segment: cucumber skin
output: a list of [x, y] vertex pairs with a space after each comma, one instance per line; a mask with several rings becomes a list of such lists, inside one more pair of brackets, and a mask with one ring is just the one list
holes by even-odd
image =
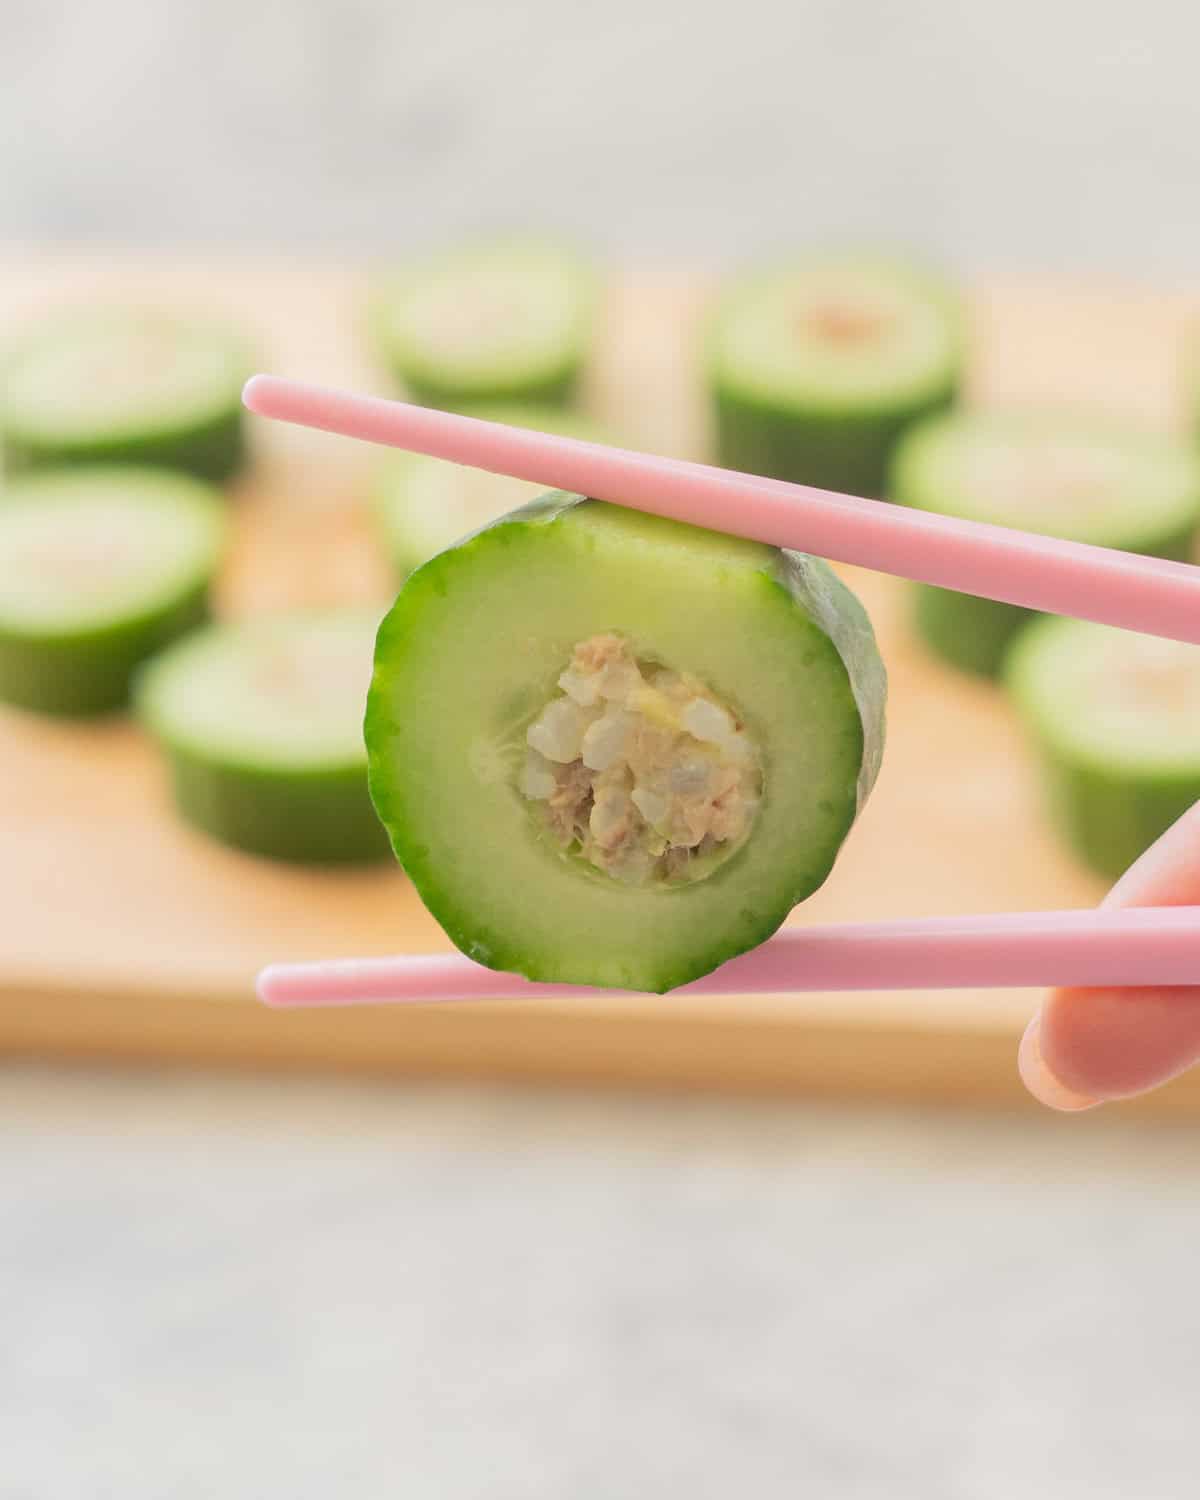
[[[629, 988], [638, 993], [666, 993], [700, 977], [773, 936], [794, 907], [814, 893], [828, 878], [843, 844], [875, 784], [882, 761], [886, 732], [887, 675], [869, 616], [856, 595], [821, 558], [780, 549], [773, 570], [763, 572], [768, 585], [782, 591], [820, 628], [841, 661], [859, 714], [853, 754], [859, 759], [853, 792], [831, 848], [822, 851], [778, 909], [759, 911], [757, 929], [734, 942], [706, 948], [702, 933], [689, 960], [668, 971], [658, 963], [655, 978]], [[387, 692], [387, 656], [393, 645], [413, 638], [406, 610], [413, 581], [429, 582], [442, 594], [446, 586], [434, 577], [450, 553], [513, 520], [548, 525], [579, 505], [605, 503], [555, 490], [492, 522], [421, 566], [410, 576], [380, 628], [365, 721], [371, 796], [396, 858], [427, 907], [456, 947], [476, 962], [535, 981], [564, 982], [560, 973], [546, 972], [517, 951], [482, 950], [475, 933], [459, 913], [451, 885], [446, 887], [425, 846], [409, 839], [407, 815], [394, 789], [389, 740], [393, 712]], [[598, 981], [581, 976], [565, 982], [587, 984]], [[604, 988], [622, 987], [604, 979]]]
[[792, 600], [827, 635], [843, 664], [857, 708], [862, 732], [861, 751], [854, 812], [843, 833], [843, 840], [864, 808], [879, 775], [886, 741], [887, 671], [868, 615], [860, 600], [824, 560], [784, 548], [776, 564], [776, 579]]
[[1192, 777], [1134, 777], [1071, 762], [1042, 741], [1040, 748], [1045, 799], [1052, 821], [1065, 841], [1090, 869], [1107, 881], [1115, 881], [1200, 798], [1200, 770]]
[[[1013, 640], [1030, 622], [1044, 617], [1041, 612], [919, 583], [912, 586], [912, 624], [928, 648], [943, 661], [961, 671], [984, 678], [998, 678]], [[1154, 546], [1127, 550], [1180, 561], [1191, 560], [1196, 532], [1190, 529], [1170, 536]]]
[[288, 862], [319, 864], [361, 863], [388, 855], [389, 841], [375, 814], [367, 789], [365, 767], [339, 768], [320, 771], [287, 771], [218, 762], [200, 756], [190, 749], [163, 740], [162, 747], [170, 769], [173, 794], [178, 811], [187, 822], [221, 842], [251, 854]]
[[216, 484], [228, 480], [244, 466], [247, 456], [245, 425], [239, 403], [203, 423], [164, 429], [137, 437], [94, 438], [85, 442], [60, 442], [33, 436], [19, 429], [6, 429], [0, 436], [5, 468], [14, 474], [41, 468], [97, 464], [127, 464], [177, 469]]
[[913, 423], [948, 410], [957, 399], [958, 379], [956, 374], [916, 399], [867, 411], [799, 410], [751, 396], [713, 376], [712, 391], [716, 457], [721, 467], [805, 484], [865, 498], [886, 499], [891, 458], [898, 441]]
[[92, 717], [121, 710], [129, 704], [134, 676], [143, 663], [165, 646], [208, 620], [208, 584], [205, 580], [169, 607], [105, 629], [70, 636], [33, 638], [0, 629], [0, 698], [27, 710], [62, 717]]
[[572, 405], [578, 393], [583, 363], [582, 354], [551, 374], [534, 379], [494, 384], [490, 386], [465, 386], [436, 380], [415, 370], [394, 354], [387, 357], [393, 377], [402, 384], [406, 392], [420, 404], [448, 411], [468, 411], [471, 407], [496, 404], [526, 404], [563, 408]]
[[929, 649], [945, 663], [965, 673], [992, 679], [999, 674], [1011, 643], [1024, 626], [1038, 617], [1038, 613], [1024, 608], [928, 585], [912, 585], [911, 621], [917, 633]]

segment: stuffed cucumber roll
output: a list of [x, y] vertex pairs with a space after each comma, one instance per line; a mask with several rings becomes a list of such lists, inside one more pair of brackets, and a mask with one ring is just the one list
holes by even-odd
[[10, 482], [0, 496], [0, 698], [34, 711], [64, 715], [91, 715], [124, 706], [134, 672], [142, 661], [206, 618], [208, 593], [226, 538], [226, 509], [218, 492], [200, 481], [167, 471], [107, 466], [49, 471]]
[[950, 287], [935, 275], [899, 262], [863, 257], [808, 259], [745, 276], [730, 284], [719, 302], [709, 333], [708, 377], [714, 416], [717, 461], [724, 467], [871, 498], [885, 498], [888, 465], [895, 443], [914, 421], [947, 407], [957, 395], [963, 359], [961, 319], [957, 298]]
[[[1027, 411], [964, 413], [937, 419], [914, 430], [900, 445], [893, 467], [893, 497], [901, 503], [945, 515], [987, 522], [1128, 551], [1187, 560], [1200, 524], [1200, 454], [1176, 440], [1100, 424], [1095, 419]], [[995, 675], [1014, 636], [1034, 615], [1023, 608], [921, 584], [914, 589], [914, 619], [920, 635], [939, 657], [962, 670], [985, 676]]]
[[244, 460], [244, 431], [240, 390], [249, 372], [248, 356], [235, 337], [199, 321], [151, 310], [106, 308], [79, 311], [28, 330], [0, 367], [0, 440], [5, 464], [10, 470], [74, 463], [123, 462], [176, 468], [217, 483], [229, 478]]
[[432, 913], [461, 950], [483, 964], [543, 980], [650, 991], [671, 990], [761, 942], [824, 880], [878, 772], [884, 736], [885, 674], [868, 618], [850, 592], [821, 561], [574, 496], [549, 493], [432, 559], [412, 574], [380, 629], [366, 723], [372, 797], [398, 857]]

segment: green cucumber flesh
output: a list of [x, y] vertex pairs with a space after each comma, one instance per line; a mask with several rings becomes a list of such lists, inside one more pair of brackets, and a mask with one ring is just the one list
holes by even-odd
[[728, 467], [871, 497], [884, 497], [890, 453], [912, 422], [946, 408], [956, 396], [962, 367], [961, 315], [955, 295], [940, 279], [916, 267], [872, 257], [813, 258], [746, 276], [727, 287], [710, 326], [708, 364], [719, 462]]
[[414, 398], [431, 405], [455, 409], [474, 404], [513, 402], [559, 406], [572, 399], [591, 339], [594, 288], [592, 271], [575, 253], [553, 244], [522, 240], [476, 244], [401, 270], [381, 282], [374, 300], [373, 323], [377, 345], [385, 362]]
[[[905, 437], [894, 458], [891, 489], [894, 500], [924, 510], [1133, 552], [1187, 560], [1200, 524], [1200, 456], [1176, 440], [1102, 426], [1090, 419], [1044, 412], [1008, 411], [951, 415], [924, 423]], [[914, 621], [921, 636], [936, 654], [953, 666], [985, 677], [997, 674], [1015, 635], [1036, 615], [1024, 609], [928, 586], [914, 587]]]
[[147, 666], [136, 687], [140, 717], [161, 745], [169, 761], [177, 806], [185, 819], [222, 841], [259, 856], [313, 863], [357, 861], [386, 855], [389, 844], [370, 806], [361, 726], [378, 614], [354, 610], [289, 613], [212, 626], [180, 643]]
[[[373, 496], [376, 519], [389, 555], [402, 578], [437, 553], [504, 514], [528, 502], [544, 491], [544, 485], [470, 468], [425, 455], [397, 452], [385, 458], [378, 475]], [[554, 434], [603, 441], [603, 435], [585, 419], [550, 408], [514, 406], [473, 408], [470, 414], [488, 420]]]
[[209, 585], [218, 564], [226, 532], [226, 515], [219, 493], [196, 479], [166, 471], [107, 466], [48, 471], [10, 482], [0, 499], [0, 698], [38, 712], [83, 716], [120, 708], [128, 698], [132, 676], [141, 662], [205, 617]]
[[[883, 741], [886, 680], [869, 622], [855, 597], [817, 560], [572, 496], [551, 493], [443, 552], [412, 573], [380, 630], [366, 722], [372, 796], [397, 856], [436, 919], [460, 949], [481, 963], [541, 980], [660, 992], [685, 983], [764, 940], [825, 878], [877, 774]], [[625, 707], [636, 704], [634, 744], [667, 747], [672, 787], [736, 782], [738, 825], [687, 849], [684, 834], [658, 835], [683, 806], [651, 808], [654, 790], [642, 769], [611, 762], [607, 775], [625, 779], [622, 868], [584, 857], [602, 808], [601, 781], [559, 746], [559, 791], [580, 772], [584, 789], [575, 812], [587, 826], [577, 840], [554, 830], [527, 778], [554, 704], [574, 715], [564, 675], [600, 641], [626, 654], [612, 670], [636, 686]], [[740, 771], [658, 712], [674, 692], [673, 716], [690, 693], [708, 699], [702, 715], [736, 731]]]
[[6, 466], [11, 470], [75, 463], [124, 462], [176, 468], [216, 482], [228, 478], [244, 460], [244, 435], [240, 393], [249, 370], [248, 357], [236, 339], [207, 325], [161, 313], [114, 308], [82, 311], [30, 330], [8, 357], [0, 377], [0, 435]]
[[1005, 680], [1020, 714], [1042, 757], [1049, 803], [1056, 824], [1082, 859], [1104, 878], [1115, 879], [1200, 797], [1200, 648], [1073, 620], [1042, 618], [1015, 642], [1005, 664]]

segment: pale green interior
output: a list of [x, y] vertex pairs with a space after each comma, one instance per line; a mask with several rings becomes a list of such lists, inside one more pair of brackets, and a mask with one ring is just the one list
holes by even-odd
[[1200, 774], [1200, 647], [1074, 620], [1057, 619], [1039, 622], [1017, 646], [1011, 668], [1013, 686], [1025, 710], [1046, 740], [1071, 759], [1082, 759], [1102, 768]]
[[227, 339], [196, 324], [185, 323], [162, 314], [115, 312], [79, 316], [39, 336], [30, 338], [12, 360], [4, 376], [5, 421], [11, 430], [58, 441], [134, 436], [181, 421], [200, 422], [235, 406], [246, 372], [243, 354]]
[[572, 256], [554, 247], [516, 243], [509, 245], [489, 245], [451, 255], [392, 280], [379, 303], [384, 331], [400, 356], [417, 372], [442, 382], [486, 387], [553, 371], [576, 354], [585, 334], [590, 298], [588, 275]]
[[113, 625], [160, 607], [207, 578], [215, 566], [225, 531], [224, 510], [209, 489], [184, 477], [115, 469], [77, 471], [17, 482], [0, 495], [0, 627], [45, 636]]
[[945, 384], [956, 361], [958, 346], [957, 320], [945, 290], [906, 270], [872, 262], [816, 262], [761, 275], [731, 291], [720, 310], [713, 331], [713, 357], [718, 377], [740, 389], [772, 400], [835, 405], [880, 402]]
[[142, 688], [142, 707], [164, 739], [201, 755], [266, 767], [317, 768], [365, 763], [362, 726], [378, 613], [355, 611], [270, 617], [210, 628], [178, 646], [150, 668]]
[[[563, 523], [505, 523], [429, 564], [411, 579], [382, 632], [368, 721], [375, 803], [436, 917], [481, 960], [536, 973], [645, 987], [645, 967], [667, 977], [711, 947], [726, 956], [755, 941], [823, 877], [854, 809], [863, 733], [846, 674], [831, 643], [771, 578], [771, 550], [602, 506], [584, 506]], [[709, 879], [674, 888], [630, 889], [563, 853], [537, 833], [530, 807], [515, 786], [527, 726], [548, 700], [576, 642], [608, 630], [627, 635], [638, 656], [691, 672], [740, 714], [763, 753], [765, 797], [750, 841]]]
[[1107, 429], [1099, 424], [1014, 413], [982, 414], [944, 417], [910, 437], [897, 462], [897, 489], [906, 502], [938, 512], [1100, 544], [1123, 546], [1180, 532], [1200, 521], [1200, 458], [1184, 445], [1168, 439]]

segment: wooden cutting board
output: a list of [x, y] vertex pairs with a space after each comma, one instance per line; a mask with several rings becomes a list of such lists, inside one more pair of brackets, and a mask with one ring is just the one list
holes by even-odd
[[[330, 873], [286, 868], [224, 850], [174, 820], [154, 749], [125, 721], [78, 727], [0, 712], [0, 1051], [390, 1071], [777, 1088], [979, 1102], [1021, 1100], [1012, 1068], [1016, 1040], [1037, 998], [1029, 992], [890, 993], [760, 999], [654, 998], [272, 1014], [251, 999], [254, 972], [272, 959], [443, 949], [445, 940], [395, 868]], [[1102, 889], [1065, 855], [1042, 825], [1034, 771], [1001, 695], [939, 668], [906, 631], [904, 590], [887, 579], [844, 569], [875, 618], [892, 679], [889, 747], [878, 789], [826, 887], [795, 915], [798, 922], [1094, 904]], [[43, 308], [77, 298], [137, 299], [207, 309], [248, 329], [263, 369], [366, 390], [388, 390], [361, 337], [364, 270], [267, 260], [29, 252], [0, 258], [0, 337]], [[1181, 422], [1176, 360], [1198, 298], [1136, 289], [992, 280], [974, 290], [971, 395], [976, 401], [1068, 400], [1168, 428]], [[255, 466], [233, 496], [237, 538], [218, 598], [223, 613], [240, 615], [303, 602], [387, 599], [392, 581], [372, 542], [363, 496], [377, 453], [337, 438], [264, 426], [255, 429]], [[631, 447], [704, 456], [704, 404], [697, 380], [696, 333], [709, 288], [702, 275], [667, 273], [614, 277], [587, 401], [593, 414]], [[1140, 1107], [1176, 1111], [1200, 1107], [1200, 1081], [1184, 1080]]]

